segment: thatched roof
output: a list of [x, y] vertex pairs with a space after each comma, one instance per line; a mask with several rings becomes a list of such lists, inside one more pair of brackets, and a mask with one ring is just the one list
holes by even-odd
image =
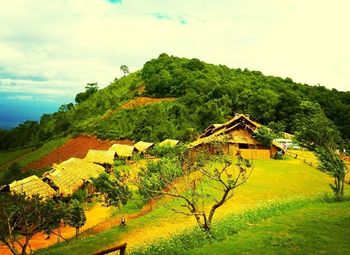
[[199, 145], [204, 144], [208, 144], [214, 142], [221, 142], [228, 141], [228, 136], [224, 135], [220, 136], [212, 136], [196, 139], [198, 140], [194, 141], [188, 145], [188, 148], [193, 148], [198, 146]]
[[134, 146], [127, 145], [121, 144], [113, 144], [109, 149], [109, 151], [113, 151], [116, 152], [118, 157], [124, 158], [131, 157], [133, 153], [134, 149]]
[[240, 125], [244, 125], [246, 129], [247, 128], [254, 132], [256, 130], [262, 126], [258, 123], [252, 120], [247, 116], [243, 114], [237, 114], [230, 120], [222, 124], [213, 124], [206, 128], [205, 131], [199, 138], [207, 137], [214, 134], [217, 135], [224, 133], [226, 133]]
[[84, 159], [85, 160], [92, 163], [101, 164], [108, 164], [113, 165], [114, 163], [115, 154], [117, 154], [113, 151], [97, 150], [89, 150], [87, 154]]
[[59, 189], [59, 193], [63, 195], [71, 195], [82, 186], [84, 185], [85, 181], [88, 181], [91, 177], [96, 178], [102, 173], [104, 172], [104, 168], [96, 164], [91, 163], [81, 159], [75, 158], [70, 158], [70, 159], [59, 164], [53, 166], [53, 170], [44, 174], [44, 177], [48, 179]]
[[30, 197], [37, 194], [38, 195], [43, 198], [52, 197], [56, 194], [55, 190], [54, 190], [46, 183], [40, 178], [34, 175], [18, 181], [15, 181], [8, 185], [11, 192], [19, 194], [19, 193], [23, 193], [27, 196]]
[[167, 139], [165, 140], [160, 143], [159, 142], [159, 146], [165, 146], [174, 147], [181, 141], [175, 140]]
[[141, 141], [138, 142], [134, 145], [135, 149], [139, 152], [145, 152], [145, 151], [155, 145], [154, 144], [154, 143], [145, 142]]

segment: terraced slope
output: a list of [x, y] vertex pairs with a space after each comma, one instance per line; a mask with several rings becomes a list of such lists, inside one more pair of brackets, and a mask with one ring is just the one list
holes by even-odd
[[119, 141], [105, 140], [97, 139], [96, 137], [84, 136], [80, 136], [71, 139], [62, 146], [45, 156], [40, 159], [33, 162], [24, 167], [24, 170], [33, 169], [41, 169], [45, 167], [48, 167], [55, 163], [59, 163], [68, 159], [72, 157], [80, 158], [84, 158], [87, 153], [90, 149], [106, 150], [114, 143], [130, 144], [133, 143], [129, 140], [117, 140]]

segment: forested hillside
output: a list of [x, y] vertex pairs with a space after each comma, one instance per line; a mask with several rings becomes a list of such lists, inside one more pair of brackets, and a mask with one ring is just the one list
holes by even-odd
[[[95, 86], [87, 86], [86, 91], [78, 94], [75, 104], [62, 105], [55, 114], [44, 114], [41, 118], [40, 122], [28, 121], [9, 131], [0, 131], [0, 149], [4, 149], [27, 146], [39, 146], [43, 141], [71, 134], [75, 135], [80, 133], [94, 134], [102, 138], [109, 138], [113, 139], [128, 138], [138, 140], [159, 141], [165, 138], [174, 138], [186, 141], [194, 139], [207, 126], [212, 123], [221, 123], [236, 112], [249, 113], [252, 118], [277, 130], [282, 130], [293, 133], [298, 129], [298, 120], [308, 114], [305, 105], [316, 107], [318, 103], [326, 115], [338, 128], [346, 145], [350, 142], [350, 92], [340, 92], [334, 89], [330, 90], [322, 86], [312, 86], [296, 83], [290, 78], [283, 79], [279, 77], [267, 76], [258, 71], [254, 71], [228, 68], [227, 66], [207, 64], [197, 59], [180, 58], [161, 54], [158, 58], [148, 61], [141, 70], [114, 81], [107, 87], [100, 90]], [[128, 109], [119, 108], [122, 104], [139, 95], [154, 97], [177, 97], [175, 101], [169, 101]]]

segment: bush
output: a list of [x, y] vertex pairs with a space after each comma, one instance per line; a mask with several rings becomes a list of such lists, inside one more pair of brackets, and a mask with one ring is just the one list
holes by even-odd
[[139, 191], [141, 195], [147, 199], [151, 198], [164, 188], [170, 183], [174, 181], [178, 177], [182, 175], [183, 173], [181, 166], [181, 162], [176, 158], [163, 158], [158, 161], [152, 161], [148, 163], [146, 168], [142, 168], [138, 175], [140, 184]]

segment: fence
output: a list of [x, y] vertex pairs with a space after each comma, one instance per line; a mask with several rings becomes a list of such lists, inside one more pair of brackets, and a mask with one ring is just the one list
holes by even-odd
[[109, 254], [116, 251], [120, 251], [120, 255], [126, 255], [126, 249], [127, 243], [123, 243], [123, 244], [117, 246], [104, 250], [91, 254], [94, 255], [102, 255]]
[[317, 168], [318, 168], [318, 165], [316, 161], [315, 163], [315, 161], [305, 157], [303, 157], [303, 155], [293, 152], [287, 150], [286, 153], [288, 155], [289, 155], [294, 158], [299, 160], [312, 167]]

